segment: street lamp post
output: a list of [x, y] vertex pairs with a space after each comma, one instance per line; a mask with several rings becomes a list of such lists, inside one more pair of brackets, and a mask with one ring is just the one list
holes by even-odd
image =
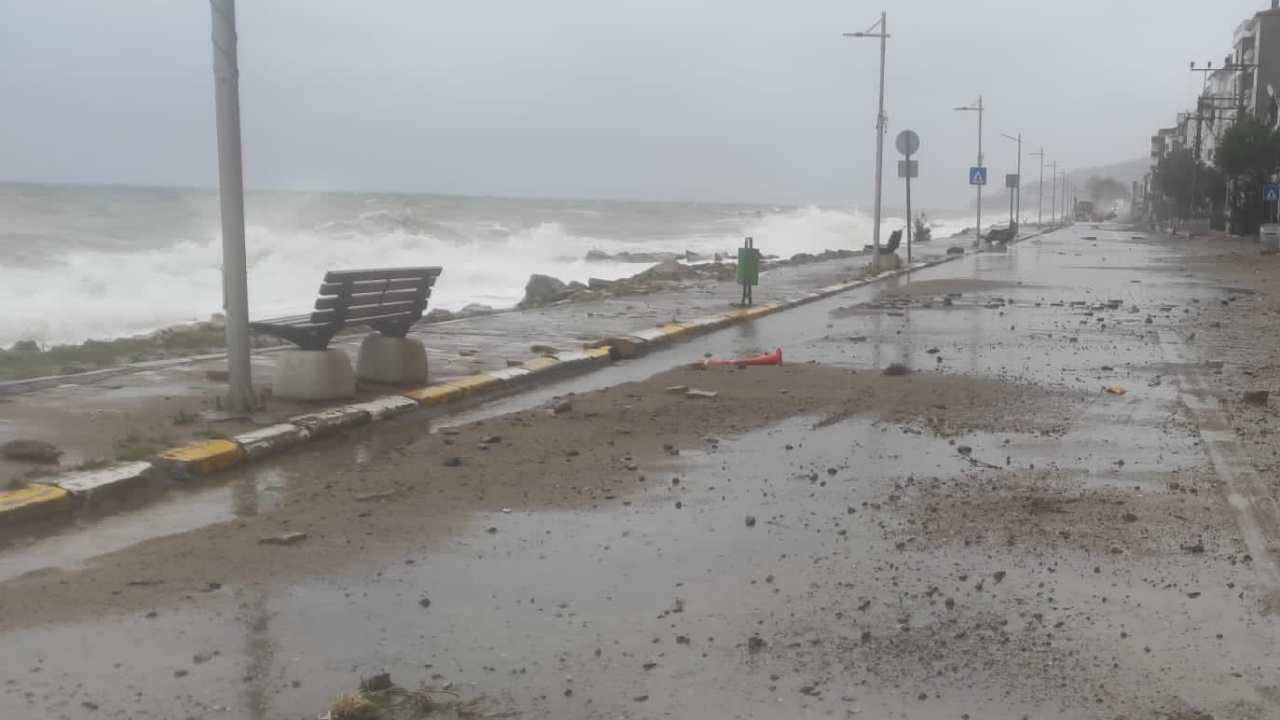
[[875, 210], [874, 216], [873, 239], [875, 258], [874, 262], [879, 263], [882, 206], [883, 150], [884, 139], [887, 129], [887, 119], [885, 111], [885, 70], [887, 50], [887, 40], [890, 36], [887, 32], [887, 13], [882, 12], [880, 20], [865, 32], [853, 33], [845, 33], [844, 37], [871, 38], [878, 38], [880, 42], [879, 106], [877, 120], [876, 171]]
[[[964, 107], [955, 107], [954, 111], [965, 112], [978, 112], [978, 145], [977, 166], [982, 168], [984, 163], [983, 146], [983, 119], [985, 110], [981, 94], [975, 105]], [[975, 233], [975, 247], [979, 245], [981, 241], [982, 197], [983, 185], [977, 184], [977, 213]]]
[[1058, 164], [1056, 160], [1048, 165], [1052, 170], [1053, 188], [1051, 194], [1051, 225], [1056, 224], [1057, 194], [1057, 186]]
[[1038, 152], [1027, 153], [1032, 156], [1038, 156], [1040, 159], [1039, 187], [1038, 215], [1037, 220], [1037, 227], [1043, 226], [1043, 187], [1044, 153], [1043, 146], [1041, 146]]
[[1016, 220], [1020, 225], [1021, 221], [1020, 200], [1020, 193], [1022, 181], [1021, 172], [1022, 148], [1023, 139], [1021, 133], [1018, 133], [1017, 137], [1002, 133], [1002, 137], [1017, 143], [1018, 149], [1018, 156], [1016, 174], [1017, 172], [1016, 201]]
[[223, 291], [229, 387], [226, 410], [234, 414], [246, 413], [258, 404], [252, 384], [250, 353], [243, 185], [235, 0], [211, 0], [212, 30], [220, 185], [221, 226], [223, 243]]

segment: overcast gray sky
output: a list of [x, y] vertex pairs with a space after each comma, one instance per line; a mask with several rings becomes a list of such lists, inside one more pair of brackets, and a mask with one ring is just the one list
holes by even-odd
[[[1270, 0], [882, 0], [878, 3], [825, 0], [239, 0], [240, 50], [247, 183], [256, 187], [416, 191], [462, 194], [814, 203], [867, 206], [873, 190], [876, 42], [840, 37], [871, 26], [882, 8], [889, 11], [887, 202], [899, 201], [893, 134], [910, 126], [923, 136], [917, 204], [956, 207], [969, 199], [964, 176], [976, 153], [976, 116], [950, 110], [986, 95], [988, 164], [994, 175], [1012, 171], [1015, 151], [998, 133], [1019, 131], [1069, 167], [1095, 166], [1146, 155], [1152, 130], [1168, 124], [1193, 96], [1189, 60], [1222, 62], [1236, 26]], [[0, 0], [0, 180], [214, 186], [216, 181], [209, 9], [206, 0]]]

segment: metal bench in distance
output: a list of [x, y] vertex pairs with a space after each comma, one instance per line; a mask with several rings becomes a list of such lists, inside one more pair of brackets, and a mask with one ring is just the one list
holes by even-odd
[[[281, 338], [297, 345], [299, 349], [282, 352], [277, 362], [273, 391], [275, 397], [304, 400], [324, 400], [354, 397], [357, 380], [391, 383], [425, 382], [427, 378], [427, 359], [422, 342], [407, 337], [408, 332], [423, 316], [436, 281], [443, 269], [437, 267], [402, 268], [332, 271], [325, 275], [312, 313], [258, 321], [250, 323], [252, 331]], [[329, 347], [330, 342], [343, 328], [366, 325], [376, 331], [363, 339], [355, 372], [346, 353]]]

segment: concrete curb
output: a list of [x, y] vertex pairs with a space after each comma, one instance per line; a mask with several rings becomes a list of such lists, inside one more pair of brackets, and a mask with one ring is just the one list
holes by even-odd
[[155, 471], [151, 463], [139, 461], [121, 464], [99, 470], [72, 472], [61, 476], [47, 483], [54, 485], [68, 492], [77, 504], [89, 504], [103, 498], [119, 496], [148, 481]]
[[217, 471], [238, 465], [245, 459], [245, 449], [231, 440], [218, 439], [193, 444], [161, 453], [153, 459], [152, 464], [161, 474], [184, 479], [212, 474]]
[[[961, 259], [966, 255], [950, 255], [930, 261], [917, 263], [845, 283], [831, 285], [786, 300], [730, 310], [722, 314], [668, 324], [609, 341], [597, 347], [536, 358], [517, 366], [410, 389], [363, 402], [291, 418], [285, 422], [231, 438], [206, 441], [162, 452], [149, 461], [122, 464], [98, 470], [69, 472], [24, 489], [0, 492], [0, 528], [34, 520], [50, 519], [131, 489], [157, 475], [181, 480], [202, 477], [278, 454], [329, 437], [344, 430], [393, 419], [424, 410], [444, 412], [511, 393], [537, 382], [588, 373], [617, 359], [638, 357], [676, 342], [717, 331], [728, 326], [808, 304], [884, 280]], [[1021, 241], [1051, 232], [1053, 228], [1016, 240]]]
[[71, 510], [72, 502], [70, 494], [65, 490], [54, 485], [34, 485], [29, 487], [0, 493], [0, 526], [52, 518]]

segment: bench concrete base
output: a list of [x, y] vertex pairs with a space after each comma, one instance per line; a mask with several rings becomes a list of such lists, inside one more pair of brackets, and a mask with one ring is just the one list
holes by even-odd
[[901, 267], [902, 261], [896, 253], [891, 254], [874, 256], [873, 267], [876, 271], [895, 270]]
[[382, 383], [422, 383], [428, 380], [428, 364], [424, 346], [420, 340], [409, 338], [391, 338], [375, 333], [366, 337], [361, 344], [357, 366], [357, 376], [364, 381]]
[[340, 350], [331, 348], [323, 351], [291, 350], [281, 352], [278, 357], [273, 386], [273, 397], [285, 399], [315, 401], [353, 398], [356, 393], [356, 379], [349, 357]]

